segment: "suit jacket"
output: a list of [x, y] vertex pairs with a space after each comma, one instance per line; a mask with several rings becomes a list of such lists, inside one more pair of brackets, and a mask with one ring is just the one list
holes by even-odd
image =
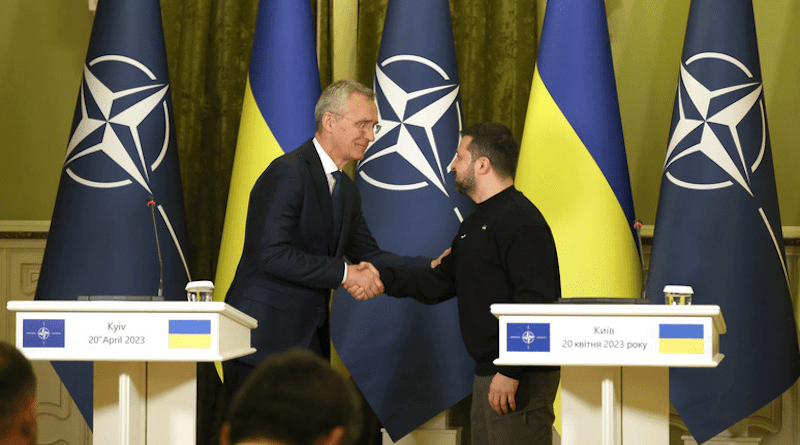
[[342, 175], [343, 217], [338, 245], [335, 241], [332, 217], [332, 200], [323, 167], [312, 141], [308, 140], [297, 149], [274, 160], [259, 178], [251, 191], [247, 216], [243, 252], [234, 278], [226, 297], [227, 303], [258, 320], [258, 326], [250, 336], [257, 353], [237, 359], [255, 366], [270, 354], [283, 351], [293, 346], [308, 347], [317, 328], [322, 326], [328, 316], [328, 298], [331, 289], [339, 287], [344, 273], [343, 255], [353, 263], [368, 261], [380, 268], [389, 266], [411, 268], [430, 267], [430, 257], [404, 257], [380, 250], [369, 230], [362, 213], [360, 196], [354, 182], [346, 175]]

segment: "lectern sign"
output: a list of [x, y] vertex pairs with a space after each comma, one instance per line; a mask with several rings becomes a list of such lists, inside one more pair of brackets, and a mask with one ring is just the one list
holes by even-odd
[[26, 351], [26, 355], [34, 359], [38, 352], [52, 358], [60, 353], [67, 354], [74, 359], [80, 357], [86, 360], [129, 360], [140, 355], [152, 356], [154, 352], [164, 355], [165, 359], [174, 360], [187, 350], [195, 350], [190, 355], [196, 355], [198, 349], [212, 349], [212, 332], [219, 329], [212, 324], [212, 317], [202, 318], [196, 314], [187, 314], [183, 319], [183, 314], [151, 313], [130, 313], [111, 312], [107, 313], [73, 313], [66, 319], [47, 318], [49, 313], [34, 313], [30, 319], [22, 314], [22, 328], [23, 348], [34, 348], [34, 351]]
[[249, 328], [236, 328], [254, 323], [251, 318], [219, 302], [118, 302], [78, 301], [38, 302], [14, 302], [8, 309], [16, 311], [17, 345], [30, 360], [108, 361], [220, 361], [231, 355], [237, 356], [251, 352], [220, 343], [220, 333], [228, 330], [234, 332], [227, 335], [238, 342], [249, 345]]
[[[523, 315], [513, 313], [524, 305], [495, 305], [492, 310], [500, 319], [500, 356], [495, 364], [565, 365], [602, 366], [607, 364], [646, 366], [710, 366], [718, 356], [718, 329], [714, 329], [714, 318], [709, 314], [696, 314], [693, 312], [708, 310], [697, 306], [674, 309], [667, 306], [632, 306], [628, 309], [615, 305], [602, 306], [574, 305], [538, 305], [536, 309], [545, 314]], [[684, 313], [674, 313], [677, 309]]]

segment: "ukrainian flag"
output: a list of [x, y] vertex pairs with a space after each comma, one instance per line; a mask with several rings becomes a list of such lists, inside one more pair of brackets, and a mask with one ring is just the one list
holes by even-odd
[[169, 320], [169, 338], [168, 343], [169, 349], [211, 349], [211, 320]]
[[552, 229], [556, 242], [560, 264], [562, 297], [639, 297], [641, 290], [642, 274], [640, 257], [632, 225], [635, 219], [614, 74], [605, 8], [603, 0], [550, 0], [547, 5], [522, 143], [516, 185], [542, 212]]
[[703, 325], [699, 324], [659, 324], [659, 353], [697, 353], [702, 354], [704, 349], [704, 344]]
[[241, 118], [216, 275], [214, 300], [223, 301], [234, 277], [243, 248], [245, 224], [250, 192], [256, 180], [274, 159], [296, 148], [314, 135], [315, 128], [314, 109], [321, 92], [316, 53], [316, 44], [310, 2], [300, 1], [262, 0], [259, 5]]

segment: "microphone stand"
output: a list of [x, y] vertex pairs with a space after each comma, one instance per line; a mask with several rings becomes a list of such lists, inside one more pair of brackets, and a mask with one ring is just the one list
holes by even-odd
[[641, 300], [644, 302], [649, 302], [647, 298], [647, 285], [649, 277], [649, 273], [645, 268], [643, 253], [643, 250], [641, 234], [641, 229], [643, 225], [640, 220], [634, 222], [633, 226], [635, 230], [639, 253], [640, 261], [642, 272], [643, 281], [641, 293]]
[[158, 291], [157, 297], [163, 297], [163, 263], [160, 246], [155, 215], [155, 201], [153, 197], [148, 197], [147, 206], [151, 209], [151, 213], [155, 236], [158, 257], [159, 263], [160, 275]]

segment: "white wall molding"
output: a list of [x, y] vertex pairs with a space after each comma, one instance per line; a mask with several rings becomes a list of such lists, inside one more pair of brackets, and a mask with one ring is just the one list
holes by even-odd
[[50, 226], [50, 220], [0, 220], [0, 232], [49, 232]]
[[[800, 226], [782, 226], [783, 238], [786, 239], [800, 239]], [[652, 238], [654, 233], [654, 225], [643, 225], [641, 231], [641, 236], [644, 238]]]

